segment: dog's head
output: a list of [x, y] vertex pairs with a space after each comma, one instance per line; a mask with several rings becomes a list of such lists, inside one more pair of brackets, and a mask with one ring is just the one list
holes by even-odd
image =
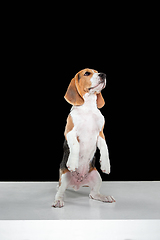
[[98, 108], [102, 108], [103, 107], [105, 103], [101, 93], [101, 91], [106, 85], [106, 74], [102, 73], [98, 73], [96, 70], [92, 70], [92, 69], [87, 68], [78, 72], [75, 76], [71, 81], [69, 85], [66, 93], [65, 96], [66, 101], [73, 105], [83, 105], [84, 101], [84, 100], [83, 96], [87, 93], [92, 94], [96, 94], [97, 96], [97, 106]]

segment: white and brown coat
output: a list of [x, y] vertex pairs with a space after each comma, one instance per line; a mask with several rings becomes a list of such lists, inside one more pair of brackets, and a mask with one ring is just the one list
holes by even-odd
[[77, 73], [70, 83], [65, 96], [66, 101], [73, 105], [70, 113], [67, 119], [64, 135], [65, 135], [64, 150], [64, 154], [62, 162], [60, 166], [60, 173], [59, 188], [54, 201], [53, 207], [61, 207], [65, 205], [63, 199], [65, 190], [69, 187], [73, 187], [76, 191], [82, 186], [89, 186], [91, 189], [90, 198], [105, 202], [115, 202], [114, 198], [110, 196], [105, 196], [99, 193], [100, 186], [102, 181], [100, 175], [94, 166], [96, 149], [99, 148], [101, 157], [100, 158], [101, 170], [105, 173], [110, 174], [110, 166], [109, 155], [103, 131], [105, 120], [99, 109], [103, 107], [105, 103], [101, 93], [101, 90], [106, 86], [106, 75], [91, 69], [84, 69]]

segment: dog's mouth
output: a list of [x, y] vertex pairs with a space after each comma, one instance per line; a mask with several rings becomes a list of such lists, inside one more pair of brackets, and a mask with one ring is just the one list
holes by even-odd
[[89, 90], [89, 91], [96, 88], [101, 84], [103, 84], [102, 89], [101, 90], [105, 88], [106, 84], [105, 81], [102, 81], [100, 82], [95, 86], [87, 89]]

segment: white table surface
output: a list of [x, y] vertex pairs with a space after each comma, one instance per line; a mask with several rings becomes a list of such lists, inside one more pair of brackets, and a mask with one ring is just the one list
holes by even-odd
[[0, 220], [91, 220], [111, 220], [144, 219], [160, 219], [160, 182], [102, 182], [101, 193], [108, 195], [112, 195], [116, 200], [116, 203], [105, 203], [93, 200], [88, 197], [90, 189], [85, 187], [76, 192], [71, 189], [66, 190], [65, 195], [65, 206], [62, 208], [51, 208], [57, 189], [56, 190], [57, 182], [0, 182]]
[[3, 240], [63, 240], [61, 239], [70, 240], [132, 240], [160, 240], [160, 220], [102, 220], [68, 220], [64, 221], [52, 220], [18, 220], [7, 221], [0, 221], [0, 239]]
[[[116, 198], [116, 203], [109, 204], [93, 200], [88, 198], [89, 192], [89, 188], [81, 188], [78, 192], [68, 189], [65, 194], [65, 208], [57, 209], [51, 207], [56, 191], [57, 182], [0, 182], [0, 240], [49, 240], [54, 239], [59, 240], [63, 239], [90, 240], [152, 240], [160, 240], [160, 182], [103, 182], [101, 192], [107, 195], [112, 195]], [[67, 220], [65, 221], [58, 221], [60, 220]]]

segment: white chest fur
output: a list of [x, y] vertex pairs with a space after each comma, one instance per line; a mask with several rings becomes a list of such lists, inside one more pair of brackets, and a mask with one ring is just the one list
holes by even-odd
[[74, 125], [74, 130], [78, 139], [79, 139], [79, 159], [78, 170], [76, 170], [82, 174], [80, 175], [84, 175], [88, 172], [89, 166], [89, 164], [93, 157], [96, 150], [97, 144], [97, 139], [100, 131], [101, 131], [104, 124], [104, 118], [100, 111], [99, 111], [97, 107], [96, 100], [97, 96], [93, 94], [91, 95], [90, 96], [87, 92], [84, 96], [85, 103], [81, 106], [73, 106], [70, 114], [71, 114]]

